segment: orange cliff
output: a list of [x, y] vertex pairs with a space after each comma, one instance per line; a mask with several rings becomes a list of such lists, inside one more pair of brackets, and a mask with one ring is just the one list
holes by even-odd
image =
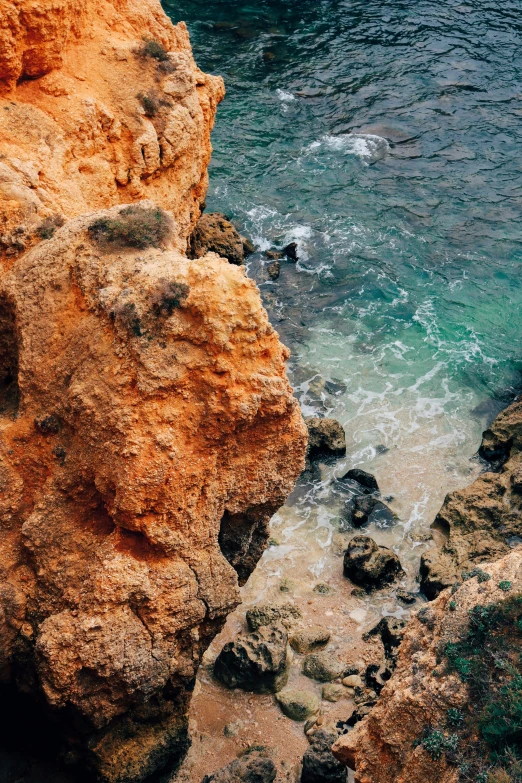
[[[239, 587], [255, 566], [267, 543], [269, 518], [285, 500], [303, 466], [307, 432], [284, 371], [288, 353], [268, 321], [256, 287], [243, 270], [212, 254], [190, 262], [183, 254], [205, 196], [212, 122], [224, 89], [220, 78], [205, 76], [194, 64], [185, 25], [172, 25], [155, 0], [135, 2], [0, 2], [0, 193], [2, 269], [0, 287], [0, 674], [13, 699], [19, 690], [35, 698], [34, 707], [62, 738], [65, 757], [94, 769], [100, 778], [111, 783], [138, 781], [182, 757], [188, 745], [186, 712], [201, 655], [239, 601]], [[146, 214], [161, 215], [170, 231], [160, 241], [130, 246], [93, 233], [93, 222], [126, 221], [123, 204], [140, 200]], [[156, 43], [145, 53], [144, 38]]]

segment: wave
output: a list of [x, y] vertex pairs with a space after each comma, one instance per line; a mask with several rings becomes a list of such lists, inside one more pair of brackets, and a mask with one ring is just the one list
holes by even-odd
[[334, 135], [328, 134], [324, 136], [318, 141], [313, 142], [308, 148], [308, 151], [314, 151], [323, 148], [333, 151], [337, 151], [356, 156], [367, 164], [371, 164], [383, 159], [390, 153], [390, 147], [388, 141], [384, 138], [380, 136], [372, 134], [365, 134], [351, 133], [347, 134]]

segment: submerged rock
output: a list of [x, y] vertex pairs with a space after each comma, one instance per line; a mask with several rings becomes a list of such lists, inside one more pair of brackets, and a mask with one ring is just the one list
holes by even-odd
[[343, 512], [343, 521], [356, 527], [360, 527], [372, 524], [379, 528], [389, 527], [396, 523], [396, 517], [389, 507], [373, 495], [358, 495], [350, 499], [344, 503]]
[[204, 213], [198, 221], [190, 238], [190, 258], [201, 258], [209, 252], [214, 252], [226, 259], [231, 263], [239, 265], [244, 262], [245, 252], [244, 239], [224, 214], [217, 213]]
[[342, 476], [341, 480], [345, 479], [357, 482], [360, 485], [371, 492], [380, 492], [376, 478], [370, 473], [358, 468], [352, 468], [347, 473]]
[[236, 759], [229, 764], [217, 771], [204, 777], [201, 783], [273, 783], [276, 777], [277, 771], [275, 764], [265, 753], [258, 751], [251, 751], [240, 758]]
[[344, 556], [344, 575], [357, 585], [368, 591], [381, 588], [391, 583], [400, 575], [404, 573], [398, 558], [389, 548], [378, 546], [374, 540], [366, 536], [355, 536], [350, 542]]
[[310, 736], [310, 746], [304, 754], [301, 778], [301, 783], [347, 783], [347, 768], [335, 758], [331, 750], [333, 744], [338, 738], [337, 733], [323, 729], [319, 729]]
[[322, 682], [330, 682], [342, 677], [346, 672], [348, 667], [340, 661], [334, 653], [327, 651], [319, 651], [321, 652], [309, 654], [304, 660], [303, 665], [303, 673], [310, 678]]
[[298, 261], [298, 257], [297, 252], [298, 246], [296, 242], [292, 242], [283, 248], [283, 252], [291, 261], [296, 262]]
[[319, 626], [308, 626], [310, 627], [298, 630], [291, 635], [289, 641], [292, 648], [297, 652], [303, 654], [307, 654], [312, 652], [318, 648], [324, 647], [328, 642], [330, 638], [330, 632]]
[[288, 717], [295, 721], [304, 721], [316, 713], [319, 709], [319, 700], [316, 694], [312, 692], [304, 690], [293, 690], [284, 690], [276, 694], [276, 699], [283, 713]]
[[246, 620], [248, 627], [251, 632], [257, 631], [262, 626], [271, 626], [278, 623], [282, 624], [285, 628], [289, 628], [302, 618], [302, 612], [298, 607], [290, 603], [283, 604], [270, 604], [257, 606], [247, 611], [246, 616]]
[[280, 274], [281, 265], [279, 261], [273, 261], [267, 268], [267, 272], [270, 279], [275, 280], [279, 278]]
[[283, 251], [271, 250], [266, 250], [268, 251], [264, 251], [263, 255], [267, 258], [271, 260], [279, 260], [283, 259], [285, 255]]
[[235, 641], [226, 643], [214, 663], [214, 676], [228, 688], [240, 688], [244, 690], [259, 693], [274, 693], [282, 689], [288, 680], [289, 661], [287, 651], [288, 634], [282, 626], [261, 626], [258, 630], [250, 634], [238, 636]]
[[346, 452], [346, 438], [344, 430], [340, 423], [336, 420], [332, 418], [326, 418], [310, 417], [305, 420], [309, 433], [308, 456], [312, 459], [319, 456], [333, 455], [334, 456], [343, 456]]

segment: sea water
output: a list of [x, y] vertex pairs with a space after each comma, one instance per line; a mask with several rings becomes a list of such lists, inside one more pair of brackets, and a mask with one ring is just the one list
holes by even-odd
[[[348, 445], [346, 458], [319, 466], [315, 474], [304, 477], [272, 523], [273, 542], [243, 591], [244, 607], [229, 622], [229, 630], [239, 630], [246, 605], [274, 598], [282, 583], [290, 599], [306, 606], [315, 583], [330, 583], [338, 598], [331, 612], [339, 611], [342, 583], [340, 553], [347, 537], [339, 518], [344, 497], [335, 478], [354, 465], [373, 472], [396, 517], [395, 525], [366, 532], [397, 551], [407, 572], [404, 585], [414, 591], [420, 555], [429, 544], [430, 526], [447, 492], [466, 485], [482, 470], [476, 454], [483, 430], [520, 387], [521, 332], [522, 90], [522, 2], [384, 0], [376, 5], [358, 0], [227, 2], [222, 0], [163, 0], [172, 21], [186, 20], [199, 67], [224, 77], [228, 93], [215, 119], [207, 210], [225, 212], [258, 249], [248, 262], [248, 273], [257, 281], [273, 324], [292, 352], [289, 372], [304, 415], [333, 416], [344, 424]], [[380, 614], [404, 612], [389, 596], [365, 601], [348, 612], [352, 621], [366, 627]], [[279, 280], [269, 280], [264, 252], [296, 241], [299, 263], [282, 260]]]

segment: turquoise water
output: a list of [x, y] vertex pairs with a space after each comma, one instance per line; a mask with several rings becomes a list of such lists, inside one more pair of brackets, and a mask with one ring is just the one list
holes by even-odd
[[269, 282], [262, 251], [252, 257], [247, 269], [260, 286], [271, 320], [292, 352], [291, 373], [305, 413], [332, 414], [344, 422], [349, 440], [347, 460], [327, 469], [315, 489], [290, 501], [296, 513], [308, 514], [323, 492], [325, 479], [339, 473], [345, 465], [362, 464], [376, 472], [384, 491], [394, 495], [403, 537], [430, 523], [447, 490], [466, 484], [479, 468], [470, 459], [479, 445], [481, 431], [518, 388], [522, 350], [521, 331], [522, 85], [522, 3], [452, 2], [281, 2], [165, 1], [163, 5], [174, 21], [186, 20], [199, 66], [226, 79], [227, 97], [217, 112], [207, 209], [226, 212], [255, 243], [259, 251], [298, 241], [299, 264], [283, 261], [280, 279]]

